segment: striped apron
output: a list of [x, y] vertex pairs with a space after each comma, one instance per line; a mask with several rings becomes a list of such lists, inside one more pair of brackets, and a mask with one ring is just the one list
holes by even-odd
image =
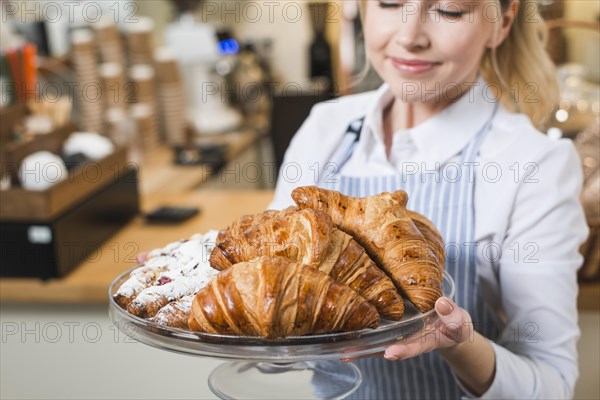
[[[403, 189], [409, 194], [408, 208], [418, 212], [430, 219], [439, 229], [444, 239], [446, 254], [445, 268], [456, 282], [456, 303], [467, 310], [472, 317], [475, 329], [490, 339], [499, 333], [494, 331], [495, 322], [481, 297], [476, 272], [476, 247], [474, 232], [474, 200], [475, 172], [474, 163], [495, 114], [495, 109], [487, 122], [460, 153], [460, 162], [448, 162], [436, 170], [424, 173], [384, 176], [358, 177], [347, 176], [339, 173], [342, 167], [349, 159], [359, 138], [364, 118], [351, 123], [338, 150], [328, 165], [335, 165], [337, 171], [319, 182], [319, 187], [339, 191], [347, 195], [362, 197]], [[349, 397], [355, 399], [459, 399], [463, 394], [449, 368], [435, 351], [408, 360], [390, 361], [380, 358], [362, 359], [355, 361], [364, 376], [362, 386]]]

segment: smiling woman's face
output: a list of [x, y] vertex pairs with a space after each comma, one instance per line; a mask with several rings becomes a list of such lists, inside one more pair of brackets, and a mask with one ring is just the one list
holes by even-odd
[[366, 0], [366, 13], [364, 25], [367, 53], [372, 66], [389, 86], [396, 97], [412, 103], [420, 102], [443, 101], [457, 96], [457, 88], [475, 81], [481, 59], [485, 51], [495, 40], [494, 30], [495, 26], [494, 21], [501, 17], [498, 2], [493, 0], [450, 0], [446, 1]]

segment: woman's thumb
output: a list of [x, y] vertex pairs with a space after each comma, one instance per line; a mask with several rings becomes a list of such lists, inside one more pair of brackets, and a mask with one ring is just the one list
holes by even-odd
[[442, 324], [442, 328], [444, 335], [457, 342], [460, 342], [467, 339], [468, 333], [469, 332], [468, 325], [470, 321], [467, 313], [455, 303], [447, 297], [440, 297], [435, 304], [435, 309], [439, 317]]

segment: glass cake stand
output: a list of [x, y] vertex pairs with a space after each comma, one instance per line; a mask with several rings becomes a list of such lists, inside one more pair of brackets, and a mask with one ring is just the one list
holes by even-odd
[[[156, 348], [183, 354], [230, 360], [215, 369], [209, 377], [208, 384], [213, 393], [223, 399], [340, 399], [351, 394], [360, 386], [362, 379], [359, 369], [352, 363], [341, 363], [340, 359], [351, 359], [384, 351], [386, 347], [398, 341], [416, 340], [435, 329], [438, 319], [434, 310], [421, 314], [409, 303], [405, 301], [405, 314], [401, 321], [381, 320], [379, 328], [332, 334], [303, 336], [268, 340], [258, 337], [245, 337], [209, 334], [162, 326], [129, 313], [114, 302], [113, 296], [121, 285], [128, 279], [131, 270], [123, 273], [112, 282], [109, 289], [109, 312], [111, 319], [118, 329], [133, 339]], [[443, 294], [450, 298], [454, 298], [454, 282], [448, 274], [444, 271]]]

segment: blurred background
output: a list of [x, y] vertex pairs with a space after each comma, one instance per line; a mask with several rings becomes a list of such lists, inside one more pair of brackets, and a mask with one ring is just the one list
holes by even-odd
[[[259, 211], [268, 204], [287, 145], [315, 103], [376, 88], [382, 83], [372, 71], [357, 80], [365, 68], [362, 32], [356, 1], [203, 1], [199, 0], [0, 1], [0, 232], [2, 236], [0, 294], [2, 311], [1, 398], [215, 398], [205, 385], [206, 376], [218, 361], [182, 357], [151, 349], [120, 336], [106, 315], [106, 287], [123, 268], [135, 266], [135, 254], [197, 232], [215, 228], [240, 214]], [[538, 7], [548, 23], [548, 52], [556, 63], [562, 98], [543, 129], [554, 139], [565, 137], [574, 141], [582, 159], [586, 182], [581, 197], [592, 232], [582, 251], [586, 260], [581, 272], [582, 375], [576, 398], [599, 398], [600, 272], [600, 44], [600, 2], [584, 0], [539, 0]], [[164, 204], [196, 207], [199, 215], [181, 225], [149, 226], [147, 213]], [[162, 364], [179, 372], [165, 379]], [[198, 375], [198, 388], [188, 385]]]

